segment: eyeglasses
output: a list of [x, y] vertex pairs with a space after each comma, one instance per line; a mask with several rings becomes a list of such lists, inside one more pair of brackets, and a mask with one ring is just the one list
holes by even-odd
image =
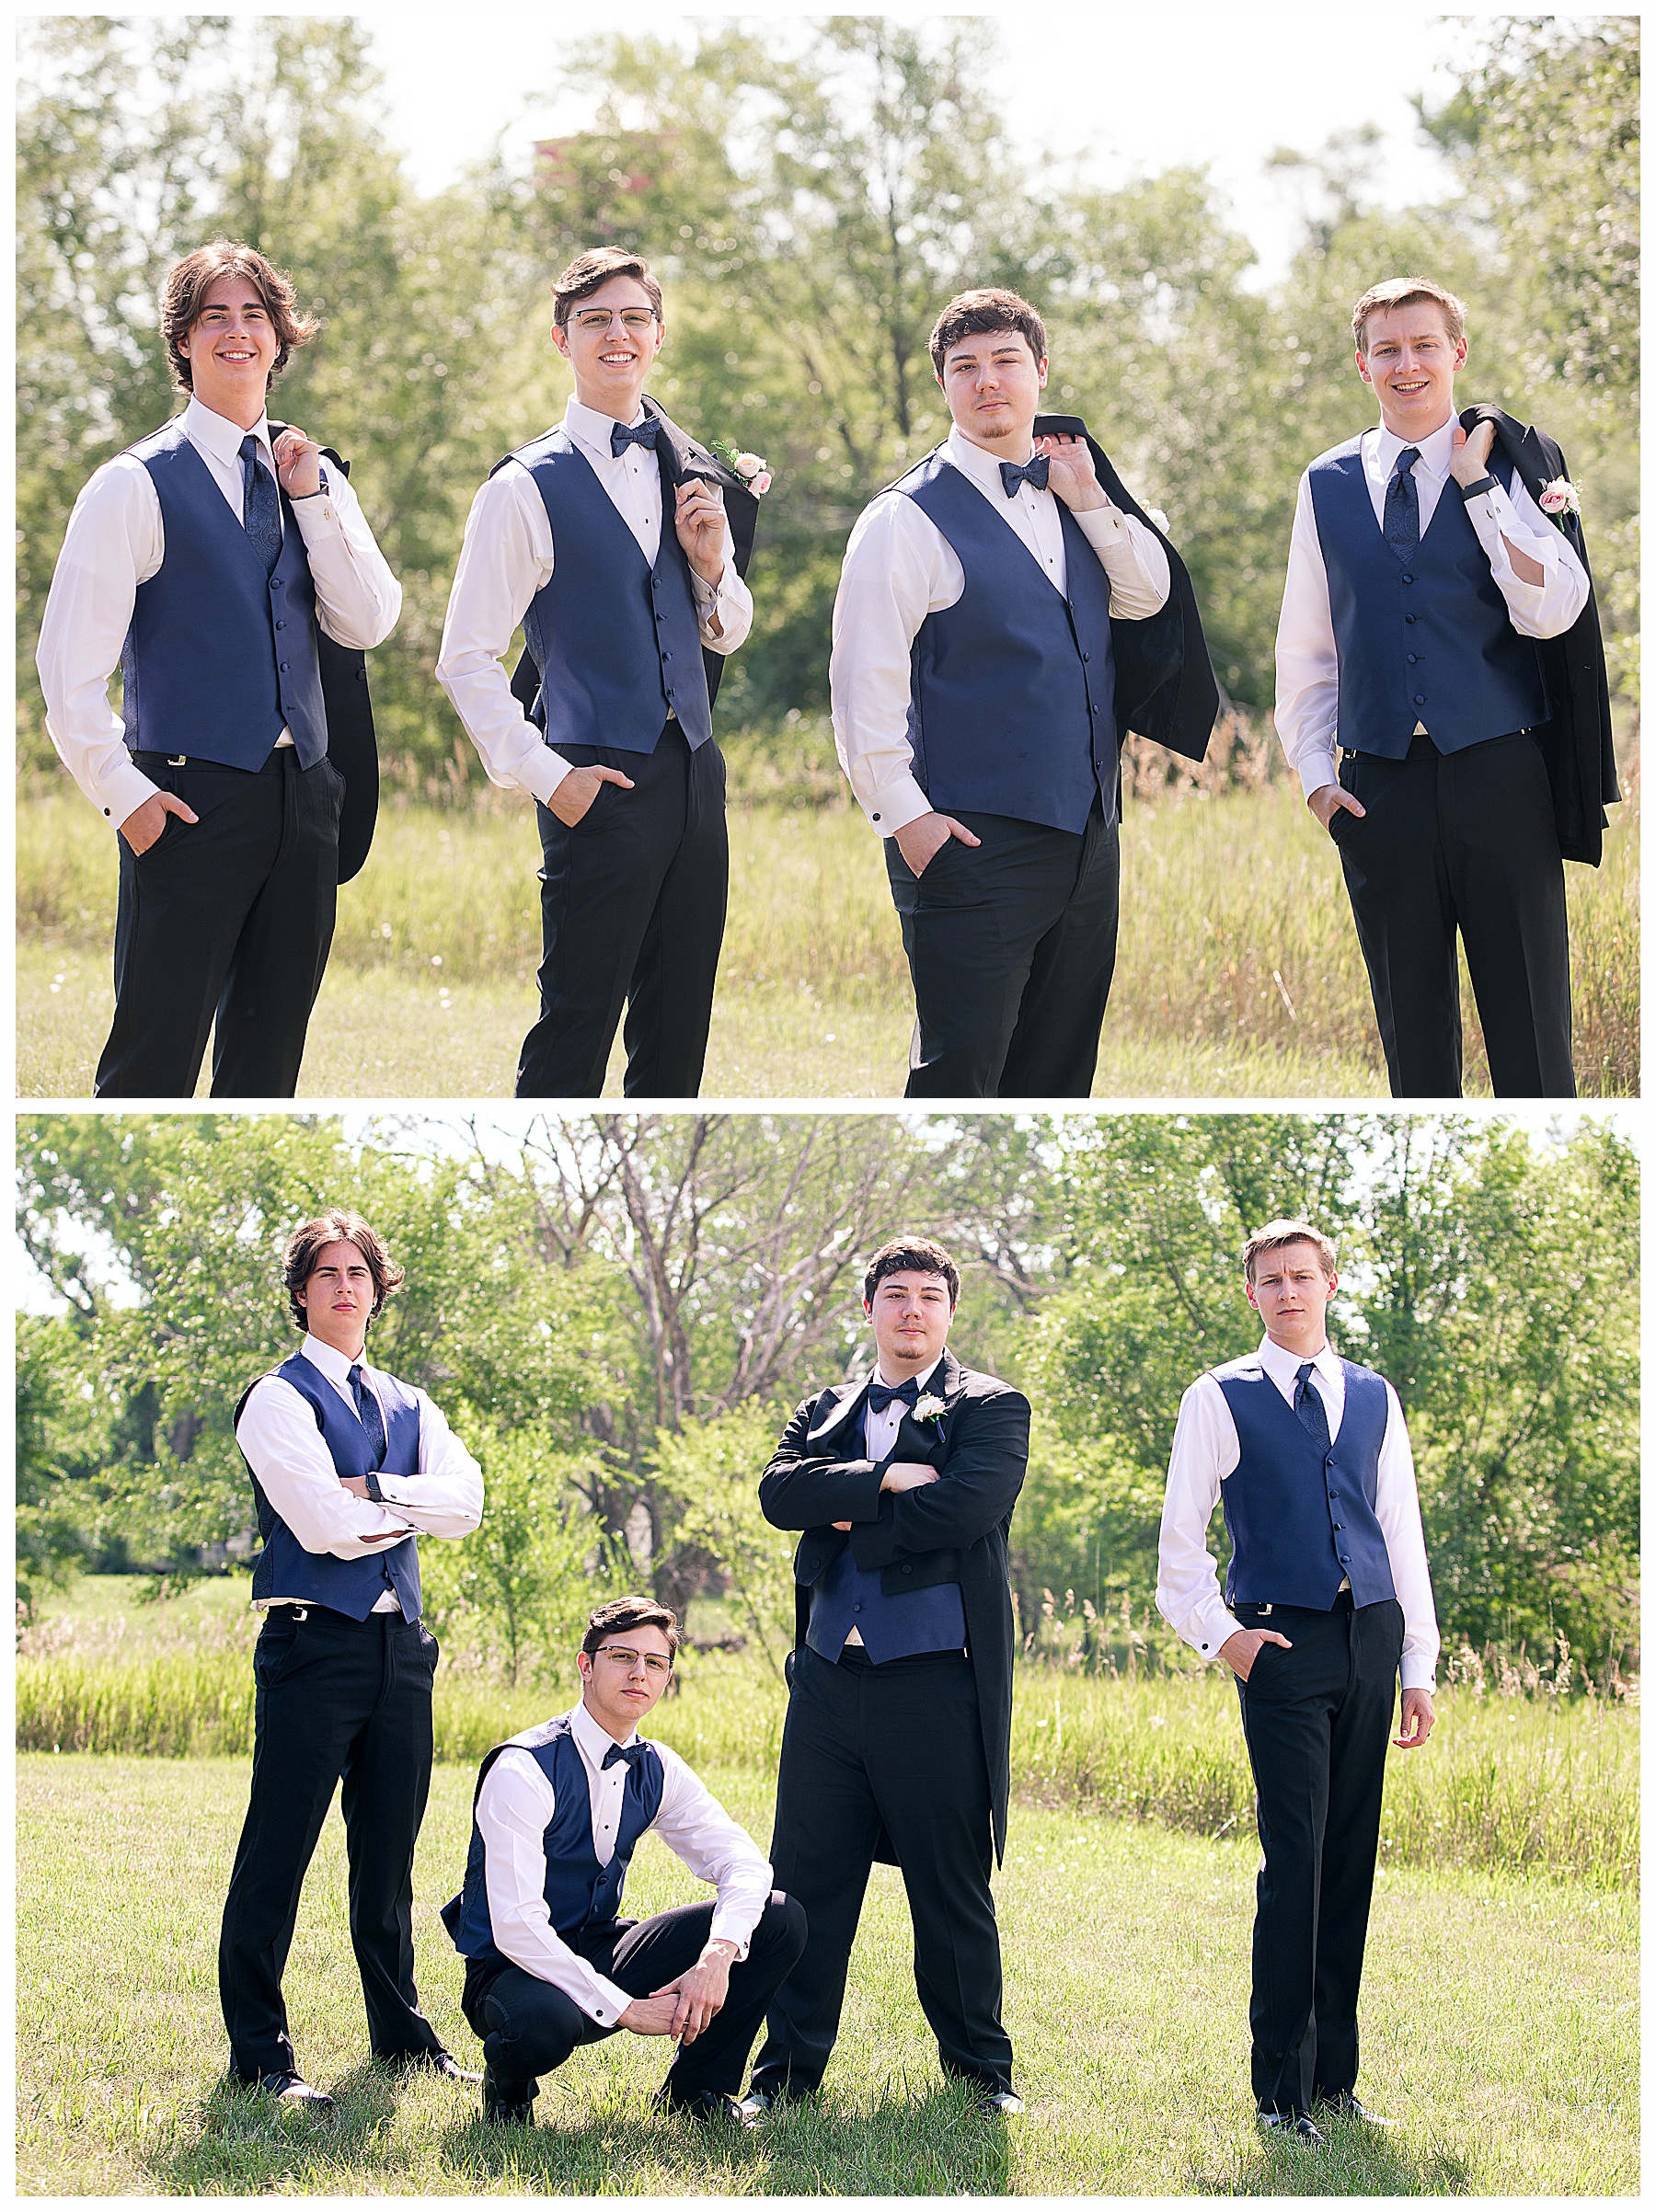
[[673, 1671], [671, 1660], [655, 1654], [642, 1654], [628, 1647], [602, 1646], [594, 1656], [620, 1664], [628, 1673], [637, 1668], [641, 1662], [647, 1674], [653, 1679], [666, 1679]]
[[[588, 333], [600, 333], [609, 330], [613, 318], [612, 311], [594, 310], [577, 314], [571, 318], [579, 329]], [[630, 334], [642, 335], [653, 328], [656, 319], [652, 310], [620, 310], [620, 319], [624, 329]]]

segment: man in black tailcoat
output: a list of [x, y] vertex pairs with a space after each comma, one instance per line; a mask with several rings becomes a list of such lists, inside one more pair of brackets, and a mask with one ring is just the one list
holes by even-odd
[[816, 2092], [835, 2042], [848, 1960], [871, 1863], [878, 1858], [902, 1867], [914, 1924], [916, 1989], [947, 2074], [970, 2081], [991, 2110], [1017, 2113], [1010, 2043], [1001, 2023], [1002, 1962], [989, 1876], [1006, 1844], [1014, 1629], [1007, 1576], [1008, 1523], [1026, 1473], [1029, 1401], [1000, 1381], [962, 1369], [945, 1347], [959, 1295], [959, 1270], [940, 1245], [921, 1236], [888, 1243], [869, 1261], [863, 1286], [879, 1358], [868, 1383], [830, 1386], [797, 1409], [760, 1484], [761, 1505], [772, 1525], [802, 1532], [795, 1561], [799, 1631], [780, 1761], [772, 1858], [775, 1881], [800, 1901], [811, 1923], [805, 1953], [774, 1999], [744, 2109], [755, 2116], [780, 2100]]

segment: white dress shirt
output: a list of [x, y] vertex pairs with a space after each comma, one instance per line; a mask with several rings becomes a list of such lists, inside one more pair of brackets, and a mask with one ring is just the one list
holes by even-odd
[[[133, 613], [136, 590], [159, 571], [165, 552], [162, 512], [153, 480], [141, 459], [124, 453], [100, 466], [83, 487], [72, 512], [44, 610], [36, 658], [51, 737], [61, 758], [89, 799], [118, 827], [157, 788], [133, 762], [107, 694]], [[341, 646], [367, 650], [384, 641], [397, 623], [403, 597], [347, 480], [321, 464], [322, 491], [292, 500], [315, 587], [318, 626]], [[242, 441], [248, 432], [191, 397], [182, 418], [184, 433], [240, 523], [243, 519]], [[268, 419], [262, 416], [251, 433], [259, 439], [260, 464], [275, 476]], [[276, 743], [293, 743], [285, 728]]]
[[[883, 838], [934, 809], [914, 775], [908, 718], [911, 701], [911, 648], [926, 617], [957, 604], [965, 588], [960, 558], [937, 526], [910, 496], [892, 488], [879, 495], [858, 518], [848, 541], [834, 613], [830, 678], [834, 728], [839, 759], [859, 805]], [[1160, 610], [1171, 586], [1166, 551], [1150, 529], [1110, 504], [1073, 515], [1109, 577], [1111, 617], [1140, 620]], [[1055, 494], [1023, 483], [1008, 500], [999, 476], [1000, 458], [953, 430], [941, 449], [945, 458], [972, 483], [1033, 555], [1061, 596], [1068, 596], [1063, 521]]]
[[[236, 1441], [273, 1509], [305, 1550], [347, 1560], [385, 1553], [387, 1534], [463, 1539], [479, 1525], [484, 1496], [481, 1470], [425, 1392], [413, 1390], [420, 1407], [419, 1473], [409, 1477], [376, 1473], [383, 1503], [358, 1496], [344, 1487], [309, 1403], [290, 1382], [272, 1373], [254, 1385], [236, 1427]], [[357, 1418], [349, 1376], [352, 1361], [307, 1333], [299, 1349]], [[374, 1395], [388, 1433], [385, 1404], [374, 1371], [363, 1364], [363, 1381]], [[397, 1610], [398, 1601], [389, 1588], [373, 1610]], [[302, 1601], [278, 1593], [257, 1602], [261, 1606]]]
[[[593, 2023], [613, 2029], [632, 1998], [573, 1951], [552, 1928], [546, 1898], [545, 1832], [556, 1813], [556, 1794], [531, 1751], [507, 1748], [496, 1759], [477, 1797], [476, 1817], [485, 1848], [485, 1882], [493, 1942], [510, 1962], [564, 1992]], [[664, 1779], [661, 1806], [647, 1833], [656, 1832], [696, 1877], [718, 1887], [708, 1939], [731, 1941], [742, 1960], [772, 1890], [772, 1868], [752, 1840], [715, 1799], [675, 1751], [657, 1742]], [[627, 1768], [624, 1761], [602, 1765], [615, 1739], [578, 1702], [570, 1714], [571, 1736], [585, 1770], [594, 1852], [602, 1867], [614, 1858]]]
[[[448, 605], [436, 673], [495, 785], [523, 789], [545, 805], [571, 766], [541, 736], [513, 694], [502, 660], [528, 606], [554, 572], [554, 545], [547, 509], [529, 470], [512, 460], [484, 482], [472, 502]], [[562, 425], [653, 566], [660, 547], [662, 521], [661, 476], [655, 452], [631, 443], [617, 456], [610, 450], [614, 419], [569, 398]], [[745, 641], [753, 620], [752, 596], [728, 555], [717, 588], [688, 569], [703, 645], [726, 656]], [[646, 419], [640, 406], [629, 428]]]
[[[1306, 473], [1300, 483], [1277, 640], [1276, 727], [1287, 759], [1299, 776], [1305, 797], [1337, 780], [1335, 765], [1339, 670], [1325, 563]], [[1511, 496], [1499, 485], [1466, 502], [1466, 510], [1518, 634], [1537, 638], [1559, 636], [1575, 623], [1587, 601], [1589, 581], [1577, 554], [1514, 475]], [[1457, 418], [1453, 415], [1442, 428], [1419, 441], [1420, 459], [1413, 468], [1422, 539], [1442, 496], [1462, 497], [1449, 472]], [[1383, 528], [1385, 495], [1406, 441], [1383, 426], [1364, 431], [1361, 444], [1364, 476], [1378, 526]], [[1541, 584], [1527, 584], [1515, 574], [1507, 545], [1525, 554], [1545, 570]]]
[[[1206, 1549], [1207, 1528], [1223, 1483], [1240, 1463], [1240, 1446], [1234, 1418], [1217, 1380], [1208, 1372], [1184, 1393], [1172, 1448], [1160, 1536], [1156, 1607], [1179, 1634], [1212, 1663], [1227, 1639], [1243, 1626], [1223, 1603], [1215, 1562]], [[1409, 1440], [1396, 1391], [1386, 1382], [1387, 1418], [1378, 1461], [1374, 1513], [1385, 1539], [1396, 1594], [1404, 1614], [1401, 1686], [1432, 1689], [1440, 1645]], [[1331, 1441], [1337, 1439], [1344, 1411], [1345, 1378], [1339, 1358], [1326, 1343], [1313, 1362], [1312, 1382], [1324, 1403]], [[1259, 1362], [1286, 1404], [1293, 1405], [1302, 1358], [1266, 1336], [1259, 1348]]]

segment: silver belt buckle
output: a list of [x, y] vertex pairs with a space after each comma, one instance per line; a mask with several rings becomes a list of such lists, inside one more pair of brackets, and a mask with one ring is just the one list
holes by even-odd
[[187, 756], [167, 756], [167, 764], [177, 767], [187, 764]]

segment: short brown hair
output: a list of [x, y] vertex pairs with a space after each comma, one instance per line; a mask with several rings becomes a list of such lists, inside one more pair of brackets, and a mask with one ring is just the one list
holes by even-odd
[[868, 1264], [863, 1279], [865, 1307], [870, 1303], [880, 1280], [896, 1272], [912, 1270], [943, 1277], [948, 1288], [951, 1308], [958, 1302], [960, 1277], [956, 1263], [940, 1244], [927, 1237], [903, 1237], [887, 1243], [874, 1254]]
[[627, 1595], [604, 1603], [591, 1614], [581, 1649], [590, 1656], [595, 1653], [609, 1636], [646, 1626], [659, 1628], [669, 1641], [671, 1656], [675, 1659], [682, 1642], [682, 1633], [674, 1609], [642, 1595]]
[[1325, 1274], [1331, 1278], [1337, 1274], [1337, 1253], [1335, 1244], [1322, 1231], [1303, 1221], [1281, 1218], [1269, 1222], [1248, 1237], [1242, 1249], [1242, 1258], [1247, 1279], [1253, 1282], [1256, 1261], [1266, 1253], [1296, 1243], [1307, 1243], [1316, 1249]]
[[1021, 296], [1006, 288], [975, 288], [954, 297], [943, 309], [930, 335], [929, 347], [936, 374], [941, 382], [948, 350], [968, 336], [1014, 330], [1025, 338], [1038, 364], [1047, 357], [1047, 338], [1041, 316]]
[[1423, 302], [1436, 304], [1442, 310], [1447, 334], [1452, 343], [1458, 343], [1465, 335], [1465, 305], [1456, 296], [1432, 280], [1417, 277], [1402, 277], [1386, 280], [1370, 288], [1356, 304], [1351, 313], [1351, 328], [1357, 351], [1367, 359], [1366, 320], [1374, 310], [1395, 308]]
[[566, 327], [572, 307], [615, 276], [629, 276], [637, 280], [645, 292], [658, 322], [663, 317], [663, 300], [660, 285], [650, 273], [649, 262], [638, 255], [613, 246], [586, 250], [570, 262], [553, 285], [555, 327]]
[[185, 391], [193, 391], [192, 371], [179, 346], [200, 317], [206, 291], [223, 276], [241, 276], [259, 292], [278, 341], [278, 356], [267, 381], [267, 391], [288, 362], [292, 350], [307, 342], [319, 327], [317, 320], [299, 313], [293, 283], [286, 273], [277, 270], [258, 250], [242, 244], [219, 239], [191, 253], [174, 266], [163, 282], [159, 297], [161, 326], [175, 379]]
[[323, 1250], [332, 1243], [343, 1241], [354, 1245], [365, 1260], [374, 1285], [375, 1301], [369, 1319], [377, 1318], [389, 1296], [398, 1289], [405, 1280], [405, 1270], [392, 1260], [384, 1239], [363, 1219], [346, 1209], [333, 1209], [306, 1221], [292, 1234], [284, 1254], [283, 1274], [294, 1325], [302, 1331], [309, 1330], [306, 1312], [297, 1294], [306, 1288]]

